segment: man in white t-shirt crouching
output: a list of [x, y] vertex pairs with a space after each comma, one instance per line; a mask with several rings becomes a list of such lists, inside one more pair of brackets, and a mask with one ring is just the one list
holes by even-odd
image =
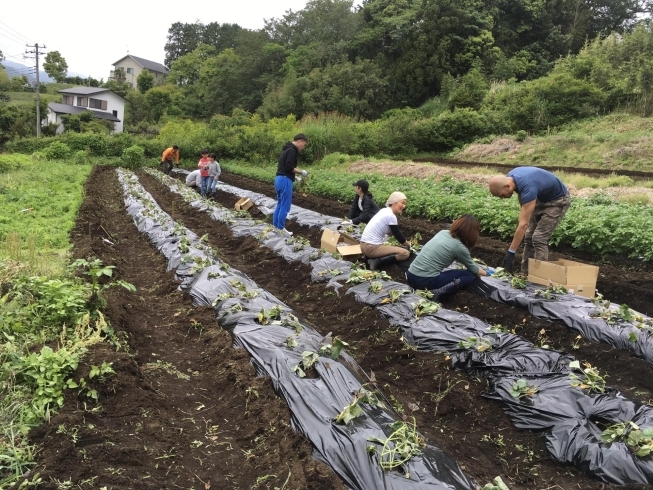
[[[393, 192], [386, 202], [386, 207], [374, 215], [365, 228], [361, 238], [361, 250], [369, 259], [370, 270], [377, 270], [383, 266], [394, 264], [408, 259], [410, 255], [409, 247], [410, 243], [403, 236], [398, 226], [397, 216], [403, 212], [407, 204], [407, 197], [402, 192]], [[395, 236], [398, 242], [407, 248], [385, 245], [386, 238], [391, 235]]]

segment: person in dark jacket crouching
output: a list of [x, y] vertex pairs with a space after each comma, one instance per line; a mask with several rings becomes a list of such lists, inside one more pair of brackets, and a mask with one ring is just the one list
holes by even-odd
[[[424, 246], [417, 257], [412, 263], [407, 273], [408, 285], [415, 289], [426, 289], [432, 292], [436, 301], [445, 296], [453, 294], [470, 284], [477, 275], [485, 276], [491, 275], [491, 271], [486, 271], [473, 262], [469, 249], [475, 246], [479, 238], [480, 230], [479, 221], [472, 215], [463, 215], [453, 222], [449, 230], [440, 231]], [[455, 260], [466, 266], [466, 270], [455, 269], [444, 271], [442, 270], [451, 265]]]
[[365, 180], [359, 180], [353, 183], [356, 193], [357, 194], [352, 203], [348, 216], [348, 220], [342, 223], [345, 224], [352, 224], [357, 225], [361, 223], [368, 223], [379, 210], [379, 208], [373, 199], [372, 193], [368, 192], [369, 188], [369, 183]]

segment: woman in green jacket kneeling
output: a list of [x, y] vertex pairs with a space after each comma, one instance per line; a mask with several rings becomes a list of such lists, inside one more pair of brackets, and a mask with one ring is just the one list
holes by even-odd
[[[417, 257], [412, 263], [407, 273], [408, 283], [413, 289], [426, 289], [432, 292], [436, 301], [447, 295], [453, 294], [470, 284], [477, 275], [485, 276], [491, 274], [480, 268], [472, 260], [469, 249], [475, 246], [479, 238], [480, 232], [479, 221], [472, 215], [463, 215], [452, 224], [449, 230], [440, 231], [424, 246]], [[466, 270], [457, 269], [444, 271], [442, 270], [451, 265], [455, 260], [466, 266]]]

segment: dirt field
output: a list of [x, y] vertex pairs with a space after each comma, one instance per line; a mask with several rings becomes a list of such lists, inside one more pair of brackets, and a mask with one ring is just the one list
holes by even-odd
[[[105, 345], [93, 351], [84, 360], [85, 365], [112, 362], [116, 373], [103, 388], [100, 398], [101, 409], [85, 411], [81, 402], [70, 395], [63, 411], [46, 424], [31, 433], [33, 442], [41, 446], [38, 471], [48, 483], [38, 488], [60, 489], [59, 483], [70, 480], [81, 488], [98, 489], [248, 489], [252, 488], [321, 489], [345, 488], [328, 467], [311, 459], [311, 445], [290, 428], [288, 408], [274, 393], [268, 380], [256, 377], [245, 351], [233, 349], [230, 335], [218, 327], [211, 308], [195, 308], [178, 292], [172, 273], [166, 273], [166, 261], [137, 230], [124, 208], [122, 193], [114, 168], [95, 167], [86, 185], [86, 199], [81, 209], [73, 235], [75, 257], [95, 256], [116, 267], [117, 277], [137, 286], [137, 293], [131, 294], [118, 287], [108, 295], [107, 317], [116, 330], [125, 333], [131, 350], [117, 353]], [[110, 238], [116, 245], [110, 246], [101, 238]]]
[[[85, 411], [80, 401], [70, 397], [63, 412], [33, 433], [33, 440], [42, 446], [38, 471], [47, 479], [71, 480], [82, 488], [195, 488], [339, 489], [343, 485], [326, 466], [311, 459], [311, 446], [288, 426], [288, 409], [274, 394], [269, 380], [257, 377], [244, 352], [232, 348], [229, 334], [218, 326], [211, 309], [194, 308], [179, 292], [162, 256], [147, 243], [125, 212], [120, 187], [114, 169], [95, 168], [86, 186], [86, 196], [73, 236], [75, 257], [95, 256], [117, 267], [117, 276], [138, 286], [135, 294], [116, 289], [108, 297], [108, 318], [117, 331], [126, 333], [131, 352], [114, 352], [104, 345], [85, 358], [85, 365], [113, 360], [116, 373], [102, 389], [100, 411]], [[399, 340], [400, 333], [375, 311], [357, 303], [351, 295], [336, 296], [330, 289], [310, 281], [310, 266], [288, 263], [250, 238], [234, 238], [229, 228], [192, 208], [144, 172], [138, 178], [163, 209], [198, 235], [208, 234], [210, 245], [219, 251], [221, 259], [244, 272], [300, 314], [320, 332], [337, 334], [350, 344], [349, 351], [366, 371], [373, 370], [384, 392], [400, 413], [410, 402], [419, 406], [415, 414], [418, 428], [429, 441], [451, 454], [481, 486], [500, 474], [511, 489], [597, 489], [610, 488], [551, 460], [540, 434], [516, 430], [498, 404], [483, 397], [488, 382], [451, 369], [445, 354], [416, 352]], [[515, 328], [518, 334], [538, 344], [544, 336], [553, 348], [568, 351], [608, 373], [608, 384], [639, 401], [653, 403], [653, 385], [647, 364], [622, 351], [576, 339], [562, 324], [541, 321], [524, 312], [462, 292], [444, 306], [460, 310], [487, 321]], [[574, 255], [579, 260], [597, 262], [601, 267], [599, 290], [607, 297], [651, 315], [651, 266], [616, 258], [603, 259]], [[327, 214], [343, 216], [349, 205], [310, 196], [296, 196], [293, 203]], [[507, 244], [485, 236], [473, 254], [492, 264], [502, 259]], [[400, 224], [409, 236], [418, 230], [425, 239], [447, 224], [402, 218]], [[225, 182], [272, 196], [270, 185], [223, 173]], [[319, 231], [289, 223], [288, 228], [319, 246]], [[219, 192], [218, 202], [232, 208], [235, 196]], [[60, 488], [53, 480], [43, 488]], [[558, 250], [561, 256], [572, 258], [567, 250]], [[110, 238], [116, 245], [108, 245], [102, 238]], [[571, 351], [575, 341], [580, 349]]]

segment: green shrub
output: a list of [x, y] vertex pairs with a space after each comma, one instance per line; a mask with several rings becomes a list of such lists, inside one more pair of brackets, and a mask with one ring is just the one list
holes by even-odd
[[71, 149], [68, 145], [64, 143], [59, 141], [55, 141], [46, 148], [43, 153], [48, 160], [61, 160], [65, 159], [69, 157], [71, 153]]
[[489, 130], [489, 125], [486, 116], [471, 109], [467, 108], [459, 109], [458, 108], [453, 111], [446, 111], [440, 114], [434, 121], [434, 128], [435, 136], [442, 146], [449, 148], [454, 148], [481, 136], [488, 134]]
[[448, 105], [451, 110], [468, 107], [476, 110], [480, 109], [483, 100], [488, 90], [488, 86], [484, 76], [478, 68], [474, 68], [462, 77], [460, 81], [449, 96]]
[[135, 168], [139, 167], [143, 165], [145, 159], [145, 155], [144, 150], [141, 146], [134, 145], [125, 149], [123, 152], [121, 157], [123, 161], [128, 167]]
[[21, 162], [18, 159], [22, 157], [11, 155], [0, 155], [0, 173], [4, 173], [12, 171], [17, 169], [21, 166]]
[[109, 137], [107, 143], [107, 148], [105, 156], [116, 157], [121, 157], [125, 149], [136, 144], [134, 141], [134, 137], [128, 133], [123, 132]]
[[31, 138], [20, 138], [6, 143], [5, 148], [8, 152], [27, 154], [31, 155], [36, 152], [42, 151], [54, 141], [57, 139], [53, 138], [39, 138], [33, 137]]
[[522, 142], [527, 138], [528, 134], [527, 132], [523, 130], [520, 130], [516, 132], [515, 139], [517, 141]]
[[594, 114], [604, 105], [604, 93], [590, 82], [576, 79], [566, 73], [556, 73], [531, 81], [522, 82], [518, 84], [506, 84], [502, 89], [489, 93], [484, 100], [481, 112], [486, 113], [496, 128], [506, 132], [513, 132], [520, 129], [533, 131], [552, 126], [556, 126]]
[[91, 156], [107, 156], [107, 152], [108, 146], [107, 141], [109, 137], [105, 135], [92, 133], [83, 133], [79, 134], [75, 133], [64, 133], [64, 141], [70, 145], [71, 149], [76, 150], [87, 150]]
[[72, 159], [73, 163], [77, 164], [78, 165], [83, 165], [89, 163], [89, 155], [87, 151], [83, 150], [78, 150], [80, 151], [77, 151], [73, 154]]

